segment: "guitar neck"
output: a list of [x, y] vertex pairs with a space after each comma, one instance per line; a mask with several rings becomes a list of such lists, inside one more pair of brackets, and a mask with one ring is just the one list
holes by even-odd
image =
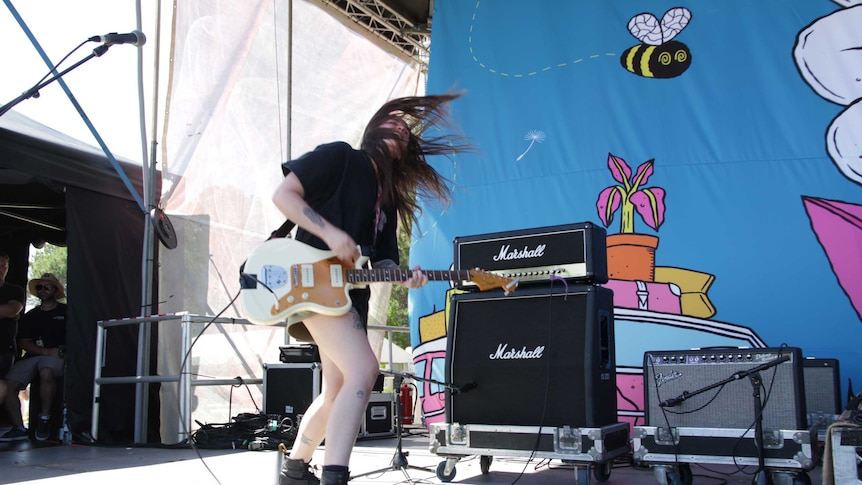
[[[395, 268], [391, 269], [346, 269], [346, 280], [351, 283], [384, 282], [404, 282], [412, 276], [412, 270]], [[422, 270], [422, 273], [427, 277], [429, 281], [456, 281], [469, 280], [471, 277], [469, 270]]]

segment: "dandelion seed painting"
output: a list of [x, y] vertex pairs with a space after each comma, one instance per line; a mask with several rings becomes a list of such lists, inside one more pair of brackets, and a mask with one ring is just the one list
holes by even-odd
[[531, 149], [535, 143], [542, 143], [546, 138], [545, 132], [535, 130], [531, 130], [524, 136], [524, 140], [530, 141], [530, 143], [526, 150], [520, 155], [517, 157], [516, 161], [520, 161]]

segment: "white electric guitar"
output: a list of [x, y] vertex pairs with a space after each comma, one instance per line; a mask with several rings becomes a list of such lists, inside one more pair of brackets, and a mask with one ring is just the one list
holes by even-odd
[[[240, 298], [245, 318], [255, 324], [270, 325], [282, 323], [292, 314], [303, 311], [335, 316], [347, 313], [353, 307], [347, 292], [351, 289], [375, 282], [404, 282], [412, 276], [412, 270], [400, 269], [372, 269], [362, 268], [368, 258], [363, 256], [356, 264], [356, 268], [346, 267], [331, 251], [321, 250], [290, 238], [277, 238], [265, 242], [253, 252], [244, 265], [241, 275], [241, 285]], [[518, 280], [477, 269], [467, 270], [421, 270], [432, 281], [471, 281], [482, 291], [501, 287], [507, 294], [517, 287]]]

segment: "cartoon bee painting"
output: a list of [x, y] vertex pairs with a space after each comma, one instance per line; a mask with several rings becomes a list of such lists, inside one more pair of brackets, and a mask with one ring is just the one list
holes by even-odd
[[631, 18], [628, 24], [629, 32], [642, 43], [627, 49], [622, 55], [620, 59], [622, 66], [627, 70], [639, 76], [650, 78], [671, 78], [679, 76], [688, 69], [691, 63], [691, 54], [687, 46], [680, 42], [671, 40], [679, 34], [688, 24], [691, 19], [691, 12], [685, 7], [676, 7], [667, 11], [659, 22], [656, 16], [650, 13], [641, 13]]

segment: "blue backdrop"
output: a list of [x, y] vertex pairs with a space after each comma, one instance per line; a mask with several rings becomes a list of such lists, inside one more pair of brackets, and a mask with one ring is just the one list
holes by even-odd
[[[451, 107], [461, 129], [479, 149], [479, 154], [433, 159], [434, 166], [453, 182], [454, 202], [447, 210], [428, 205], [413, 236], [411, 263], [437, 269], [452, 265], [454, 237], [588, 221], [607, 226], [609, 236], [625, 231], [657, 237], [654, 274], [644, 278], [612, 275], [615, 291], [623, 291], [627, 280], [644, 280], [657, 290], [680, 294], [679, 309], [639, 307], [657, 318], [655, 325], [641, 325], [617, 315], [617, 364], [638, 367], [646, 350], [728, 344], [802, 347], [804, 356], [838, 358], [845, 394], [851, 377], [858, 392], [862, 384], [862, 362], [858, 348], [862, 338], [862, 112], [859, 70], [862, 44], [862, 5], [848, 8], [826, 0], [700, 0], [687, 5], [676, 2], [486, 0], [482, 1], [436, 0], [427, 93], [466, 91]], [[444, 309], [447, 288], [432, 284], [410, 294], [412, 339], [416, 348], [445, 336], [439, 326], [422, 329], [422, 320]], [[640, 165], [653, 161], [645, 183], [631, 189], [636, 207], [632, 228], [622, 227], [622, 212], [603, 191], [617, 185], [621, 196]], [[731, 340], [717, 339], [708, 321], [735, 330]], [[695, 322], [683, 333], [677, 325], [661, 325], [662, 316]], [[630, 166], [631, 176], [615, 175], [613, 167]]]

